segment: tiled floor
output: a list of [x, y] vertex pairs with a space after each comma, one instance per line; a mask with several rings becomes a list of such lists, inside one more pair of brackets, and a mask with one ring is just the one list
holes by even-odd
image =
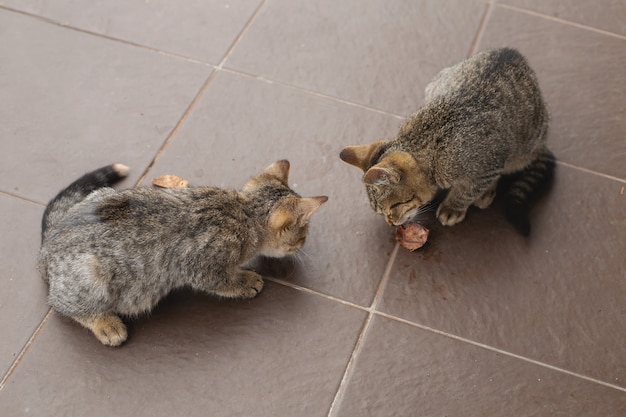
[[[626, 1], [452, 0], [236, 0], [109, 0], [105, 2], [58, 0], [0, 0], [0, 416], [332, 416], [626, 416], [626, 66]], [[315, 216], [302, 260], [260, 261], [255, 266], [270, 278], [262, 294], [250, 301], [227, 301], [181, 291], [166, 298], [152, 314], [130, 322], [130, 339], [120, 348], [105, 348], [86, 330], [48, 310], [45, 286], [34, 268], [43, 206], [58, 190], [87, 170], [115, 161], [130, 165], [134, 171], [121, 187], [147, 184], [152, 177], [172, 172], [198, 184], [238, 187], [251, 175], [281, 157], [292, 161], [291, 185], [303, 195], [327, 194], [331, 199]], [[401, 120], [422, 104], [424, 87], [439, 70], [480, 49], [513, 45], [525, 54], [537, 73], [553, 117], [549, 143], [560, 161], [555, 185], [532, 211], [533, 234], [524, 240], [505, 222], [499, 207], [471, 212], [465, 222], [452, 228], [439, 227], [430, 216], [423, 220], [432, 228], [430, 245], [412, 254], [394, 244], [392, 230], [369, 207], [357, 170], [339, 161], [341, 147], [395, 135]]]

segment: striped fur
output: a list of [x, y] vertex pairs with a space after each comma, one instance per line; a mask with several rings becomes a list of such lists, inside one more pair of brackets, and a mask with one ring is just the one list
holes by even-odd
[[525, 58], [516, 49], [502, 48], [482, 52], [440, 72], [426, 88], [426, 104], [404, 121], [395, 139], [363, 145], [348, 146], [341, 151], [339, 158], [363, 171], [363, 179], [372, 208], [384, 217], [388, 224], [397, 226], [410, 221], [426, 207], [433, 207], [435, 196], [445, 190], [445, 196], [436, 208], [436, 215], [442, 225], [451, 226], [463, 221], [470, 205], [484, 209], [490, 206], [497, 192], [505, 195], [506, 216], [523, 235], [528, 235], [530, 231], [528, 216], [530, 202], [549, 183], [554, 171], [555, 159], [546, 146], [549, 123], [549, 115], [535, 74]]
[[542, 192], [549, 186], [553, 178], [555, 169], [555, 158], [551, 151], [545, 148], [538, 158], [521, 171], [506, 177], [502, 177], [503, 191], [505, 194], [505, 213], [507, 218], [516, 228], [522, 235], [527, 236], [530, 234], [530, 224], [529, 217], [530, 203]]
[[42, 241], [46, 238], [48, 231], [54, 229], [54, 227], [66, 214], [69, 209], [86, 198], [91, 193], [103, 187], [108, 187], [123, 178], [128, 174], [129, 168], [121, 164], [111, 164], [88, 173], [76, 180], [67, 187], [61, 191], [50, 201], [45, 210], [42, 220]]

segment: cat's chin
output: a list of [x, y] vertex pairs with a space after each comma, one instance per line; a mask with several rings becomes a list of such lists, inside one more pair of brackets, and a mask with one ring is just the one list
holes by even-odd
[[273, 258], [282, 258], [292, 254], [296, 252], [292, 251], [287, 251], [271, 248], [273, 249], [269, 249], [261, 251], [260, 254], [266, 257]]

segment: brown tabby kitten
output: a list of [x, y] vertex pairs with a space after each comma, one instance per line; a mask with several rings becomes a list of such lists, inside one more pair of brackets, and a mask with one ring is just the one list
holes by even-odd
[[310, 215], [328, 200], [326, 196], [302, 198], [287, 186], [290, 163], [284, 160], [273, 164], [247, 182], [241, 191], [208, 187], [177, 189], [161, 189], [145, 188], [116, 191], [108, 186], [127, 175], [128, 168], [120, 164], [104, 167], [87, 174], [59, 193], [47, 206], [42, 223], [42, 245], [38, 259], [38, 268], [49, 287], [49, 303], [56, 311], [75, 320], [90, 330], [104, 345], [117, 346], [127, 339], [127, 330], [119, 316], [131, 316], [150, 311], [161, 298], [176, 288], [185, 286], [219, 296], [233, 298], [252, 298], [263, 288], [262, 276], [252, 271], [241, 269], [242, 265], [258, 254], [273, 257], [281, 257], [298, 251], [305, 242]]
[[555, 165], [554, 157], [545, 145], [548, 128], [548, 114], [534, 73], [522, 55], [514, 49], [504, 48], [482, 52], [452, 67], [442, 70], [426, 88], [426, 104], [404, 122], [397, 137], [390, 141], [378, 141], [369, 145], [351, 146], [344, 148], [339, 156], [342, 160], [361, 169], [371, 205], [391, 225], [402, 225], [413, 217], [442, 190], [447, 190], [447, 194], [437, 209], [436, 215], [443, 225], [453, 225], [463, 220], [470, 204], [485, 209], [493, 201], [499, 181], [503, 177], [508, 183], [506, 210], [507, 216], [523, 235], [529, 235], [528, 202], [552, 178]]

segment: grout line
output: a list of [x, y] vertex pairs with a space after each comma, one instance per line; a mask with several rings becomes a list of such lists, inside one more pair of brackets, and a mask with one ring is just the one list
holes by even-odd
[[15, 9], [0, 4], [0, 9], [3, 9], [42, 21], [46, 23], [92, 36], [101, 38], [138, 48], [155, 53], [210, 67], [217, 71], [223, 71], [259, 80], [270, 84], [274, 84], [297, 91], [362, 109], [375, 112], [402, 120], [406, 119], [406, 116], [399, 115], [329, 95], [293, 85], [258, 76], [234, 69], [228, 69], [223, 67], [227, 60], [232, 54], [235, 47], [239, 44], [246, 32], [260, 12], [266, 1], [267, 0], [263, 0], [232, 44], [218, 65], [214, 65], [207, 62], [186, 56], [171, 52], [164, 51], [156, 48], [92, 31], [72, 26], [66, 23], [59, 22], [46, 17]]
[[41, 206], [46, 206], [46, 204], [33, 200], [30, 199], [16, 194], [5, 191], [0, 190], [0, 195], [4, 195], [4, 196], [20, 200], [34, 205]]
[[4, 377], [0, 382], [0, 392], [4, 389], [9, 379], [12, 375], [33, 343], [35, 339], [39, 334], [48, 320], [52, 313], [52, 308], [50, 308], [46, 314], [43, 319], [29, 339], [7, 372]]
[[499, 7], [527, 14], [532, 16], [541, 18], [555, 22], [594, 32], [623, 40], [626, 40], [626, 35], [622, 35], [617, 33], [608, 31], [579, 23], [568, 20], [563, 19], [549, 15], [518, 7], [505, 4], [498, 3], [497, 7]]
[[468, 57], [472, 56], [476, 51], [484, 33], [489, 19], [491, 15], [493, 8], [493, 1], [489, 1], [486, 8], [481, 21], [477, 32], [475, 37], [473, 41], [469, 52]]
[[178, 132], [210, 85], [220, 71], [221, 71], [224, 64], [235, 48], [242, 39], [244, 34], [258, 15], [262, 7], [265, 3], [265, 0], [263, 0], [256, 9], [242, 30], [229, 47], [217, 66], [214, 67], [211, 73], [177, 123], [158, 150], [150, 163], [146, 168], [134, 186], [138, 187], [145, 179], [150, 171]]
[[379, 298], [382, 294], [388, 280], [392, 265], [398, 252], [399, 244], [396, 244], [390, 256], [390, 259], [381, 279], [378, 289], [374, 297], [374, 299], [370, 307], [366, 307], [326, 294], [277, 278], [271, 277], [263, 277], [263, 279], [300, 291], [323, 298], [357, 309], [368, 312], [372, 311], [377, 303]]
[[606, 174], [596, 171], [591, 170], [586, 168], [574, 165], [561, 161], [557, 159], [556, 161], [558, 165], [561, 165], [573, 169], [578, 170], [583, 172], [615, 181], [626, 184], [626, 179], [624, 179]]
[[[345, 391], [344, 385], [353, 366], [354, 360], [359, 351], [365, 334], [374, 315], [398, 322], [451, 339], [468, 344], [509, 357], [513, 358], [545, 368], [594, 383], [610, 388], [626, 392], [626, 387], [616, 385], [546, 363], [526, 357], [475, 341], [440, 330], [420, 324], [376, 310], [372, 307], [368, 308], [322, 293], [278, 279], [264, 277], [264, 279], [316, 296], [340, 303], [347, 306], [368, 312], [368, 316], [365, 324], [362, 329], [343, 376], [340, 385], [332, 403], [327, 417], [332, 417], [340, 399]], [[377, 294], [382, 291], [382, 281]], [[390, 269], [388, 264], [386, 274]]]
[[190, 57], [176, 53], [162, 50], [146, 45], [100, 33], [73, 26], [68, 23], [61, 22], [47, 17], [8, 7], [0, 3], [0, 9], [2, 9], [38, 20], [42, 22], [63, 28], [96, 37], [116, 42], [162, 55], [180, 59], [193, 63], [212, 67], [213, 65], [195, 58]]
[[265, 277], [264, 275], [263, 279], [300, 291], [316, 296], [351, 307], [357, 309], [367, 312], [371, 311], [368, 307], [364, 307], [354, 303], [326, 294], [295, 284], [289, 282], [284, 280], [271, 277]]
[[400, 245], [397, 242], [390, 256], [387, 264], [377, 291], [370, 307], [371, 312], [375, 311], [381, 298], [390, 276], [392, 267], [395, 262]]
[[388, 262], [369, 310], [367, 308], [368, 314], [351, 355], [328, 412], [326, 417], [331, 417], [335, 415], [341, 401], [345, 393], [347, 385], [347, 381], [352, 372], [354, 364], [364, 342], [365, 337], [370, 327], [371, 322], [375, 313], [375, 308], [385, 288], [390, 275], [391, 268], [398, 252], [399, 244], [396, 243]]
[[145, 179], [152, 168], [164, 152], [166, 147], [168, 146], [180, 129], [182, 125], [187, 119], [210, 84], [217, 74], [217, 71], [213, 70], [183, 114], [175, 126], [159, 148], [151, 161], [135, 184], [135, 188], [139, 186]]
[[264, 77], [244, 72], [240, 70], [229, 68], [224, 68], [223, 71], [237, 75], [261, 81], [271, 85], [276, 85], [296, 91], [309, 95], [337, 102], [343, 104], [377, 113], [396, 118], [397, 119], [403, 120], [407, 117], [404, 116], [378, 109], [337, 97], [311, 90], [291, 84], [269, 79]]
[[373, 311], [372, 313], [382, 317], [402, 323], [442, 336], [478, 347], [506, 356], [520, 360], [555, 371], [562, 373], [614, 389], [621, 391], [626, 392], [626, 387], [619, 386], [581, 374], [571, 371], [543, 362], [526, 357], [475, 341], [468, 339], [423, 325], [378, 311]]
[[352, 369], [356, 360], [356, 357], [361, 348], [373, 317], [373, 313], [369, 312], [366, 318], [358, 338], [340, 382], [338, 388], [332, 401], [326, 417], [333, 417], [336, 413], [338, 409], [340, 401], [341, 401], [344, 395], [347, 384], [348, 377], [352, 373]]
[[232, 54], [237, 45], [238, 45], [252, 24], [255, 19], [257, 18], [266, 2], [266, 0], [262, 0], [248, 20], [240, 32], [226, 52], [220, 62], [217, 68], [218, 70], [222, 69], [225, 63]]

